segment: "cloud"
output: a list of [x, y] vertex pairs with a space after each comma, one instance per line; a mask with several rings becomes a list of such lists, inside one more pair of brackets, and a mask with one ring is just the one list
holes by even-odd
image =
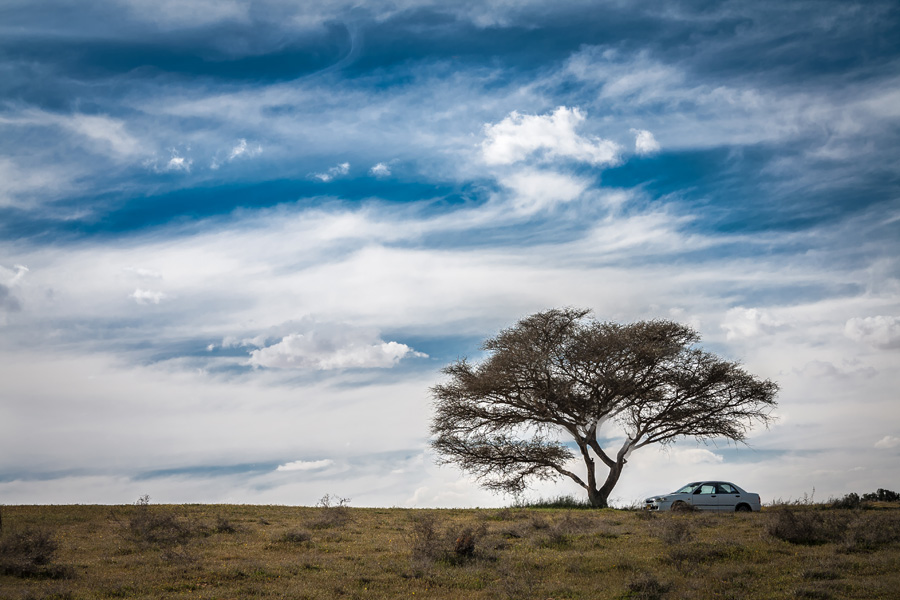
[[278, 343], [252, 351], [248, 362], [251, 366], [284, 369], [334, 370], [360, 368], [389, 368], [395, 366], [404, 357], [424, 357], [425, 355], [415, 351], [407, 345], [393, 341], [387, 342], [377, 339], [364, 333], [344, 330], [327, 333], [312, 331], [305, 333], [293, 333], [286, 336]]
[[391, 171], [388, 165], [382, 162], [379, 162], [372, 167], [369, 171], [370, 174], [376, 177], [386, 177], [391, 175]]
[[276, 471], [305, 471], [320, 470], [330, 466], [333, 464], [333, 460], [329, 459], [322, 459], [324, 460], [308, 461], [299, 460], [280, 465], [277, 467]]
[[345, 162], [330, 168], [326, 172], [314, 173], [311, 176], [323, 182], [328, 182], [339, 176], [343, 176], [349, 174], [350, 162]]
[[590, 181], [568, 175], [547, 171], [522, 171], [502, 178], [499, 182], [513, 192], [511, 201], [514, 208], [518, 213], [531, 214], [552, 207], [558, 204], [570, 202], [582, 196], [590, 186]]
[[124, 271], [141, 279], [162, 279], [162, 274], [157, 271], [150, 269], [138, 267], [126, 267]]
[[884, 449], [891, 449], [900, 446], [900, 437], [898, 437], [887, 435], [873, 445], [877, 448]]
[[260, 144], [253, 147], [248, 146], [246, 139], [240, 139], [237, 145], [234, 146], [229, 154], [228, 159], [230, 161], [243, 156], [250, 157], [258, 155], [262, 152], [262, 147]]
[[751, 338], [770, 333], [783, 325], [766, 310], [757, 308], [747, 308], [739, 306], [731, 309], [727, 312], [724, 322], [719, 326], [726, 332], [726, 339], [731, 340]]
[[631, 129], [631, 132], [635, 134], [635, 150], [636, 154], [644, 156], [660, 151], [660, 145], [650, 131], [645, 130]]
[[10, 287], [0, 283], [0, 309], [10, 312], [16, 312], [21, 310], [21, 302], [14, 296], [11, 293]]
[[696, 448], [692, 449], [677, 449], [673, 451], [673, 459], [677, 464], [682, 465], [718, 464], [724, 462], [723, 456], [702, 448]]
[[847, 337], [855, 341], [864, 343], [881, 349], [895, 349], [900, 348], [900, 317], [879, 315], [865, 318], [855, 317], [848, 320], [845, 325], [844, 332]]
[[584, 137], [576, 133], [576, 128], [585, 121], [585, 116], [579, 109], [560, 106], [551, 115], [535, 115], [521, 114], [515, 111], [498, 123], [484, 125], [485, 140], [481, 144], [484, 161], [490, 165], [504, 165], [519, 162], [539, 153], [542, 159], [567, 158], [595, 165], [611, 165], [618, 162], [621, 149], [615, 142], [595, 137]]
[[192, 160], [178, 155], [173, 155], [166, 164], [164, 170], [171, 171], [175, 171], [190, 172]]
[[165, 293], [157, 291], [146, 290], [140, 289], [136, 289], [129, 297], [133, 298], [138, 304], [146, 304], [150, 303], [154, 304], [158, 304], [168, 296]]

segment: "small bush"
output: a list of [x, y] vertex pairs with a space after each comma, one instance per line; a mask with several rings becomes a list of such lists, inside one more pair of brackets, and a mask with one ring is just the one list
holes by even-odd
[[660, 539], [667, 544], [679, 544], [690, 541], [693, 537], [693, 526], [689, 519], [679, 518], [675, 519], [668, 519], [661, 521], [655, 523], [651, 534]]
[[63, 567], [52, 565], [52, 559], [58, 547], [51, 534], [44, 530], [32, 528], [28, 528], [19, 532], [8, 534], [0, 540], [0, 573], [19, 577], [34, 578], [58, 578], [70, 576], [69, 570]]
[[413, 561], [418, 563], [435, 561], [441, 557], [442, 552], [440, 536], [437, 527], [437, 520], [433, 513], [421, 513], [414, 516], [410, 541]]
[[341, 497], [334, 495], [326, 494], [318, 503], [320, 510], [318, 516], [310, 524], [311, 527], [318, 529], [330, 528], [343, 526], [351, 520], [351, 514], [348, 506], [350, 499]]
[[841, 539], [847, 523], [846, 514], [840, 513], [828, 513], [812, 509], [800, 510], [793, 510], [785, 508], [776, 511], [767, 525], [767, 529], [770, 535], [787, 542], [795, 544], [813, 545], [837, 541]]
[[305, 531], [297, 530], [292, 530], [284, 533], [276, 540], [280, 542], [292, 544], [301, 544], [310, 542], [312, 538], [311, 534]]
[[221, 515], [217, 517], [216, 524], [213, 529], [215, 533], [232, 534], [237, 533], [237, 527], [226, 518]]
[[623, 598], [638, 600], [660, 600], [669, 589], [670, 586], [662, 583], [651, 573], [643, 573], [627, 583], [627, 591]]

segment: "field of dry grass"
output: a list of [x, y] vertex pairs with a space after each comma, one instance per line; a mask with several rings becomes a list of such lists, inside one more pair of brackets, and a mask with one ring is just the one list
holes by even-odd
[[338, 503], [316, 507], [203, 505], [65, 506], [0, 506], [0, 599], [146, 598], [223, 599], [263, 598], [328, 599], [460, 598], [621, 599], [688, 598], [899, 598], [900, 590], [900, 510], [822, 510], [809, 507], [786, 507], [754, 514], [650, 514], [637, 511], [542, 509], [422, 510], [349, 508]]

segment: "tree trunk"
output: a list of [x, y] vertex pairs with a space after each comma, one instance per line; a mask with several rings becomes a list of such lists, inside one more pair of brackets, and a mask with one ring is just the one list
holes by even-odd
[[589, 500], [593, 508], [608, 508], [608, 499], [621, 474], [625, 462], [617, 462], [614, 466], [610, 467], [609, 473], [604, 483], [598, 490], [593, 485], [589, 487], [588, 492]]

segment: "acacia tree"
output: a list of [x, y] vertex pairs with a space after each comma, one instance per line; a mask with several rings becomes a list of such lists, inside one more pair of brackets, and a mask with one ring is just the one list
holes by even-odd
[[[450, 381], [432, 387], [435, 412], [431, 425], [432, 443], [441, 463], [451, 463], [474, 475], [486, 489], [514, 494], [524, 491], [530, 479], [547, 480], [569, 477], [585, 490], [593, 507], [605, 507], [631, 452], [650, 444], [666, 444], [680, 437], [742, 441], [754, 423], [770, 424], [778, 384], [758, 379], [736, 364], [694, 347], [700, 336], [690, 327], [670, 321], [656, 320], [624, 324], [591, 320], [587, 309], [551, 309], [528, 317], [482, 343], [488, 357], [475, 365], [463, 358], [442, 369]], [[576, 455], [582, 459], [587, 471], [582, 476], [569, 468]], [[619, 448], [604, 449], [604, 441], [625, 437]], [[598, 478], [597, 460], [606, 468], [605, 477]], [[620, 435], [607, 431], [618, 426]], [[578, 454], [570, 448], [572, 439]]]

